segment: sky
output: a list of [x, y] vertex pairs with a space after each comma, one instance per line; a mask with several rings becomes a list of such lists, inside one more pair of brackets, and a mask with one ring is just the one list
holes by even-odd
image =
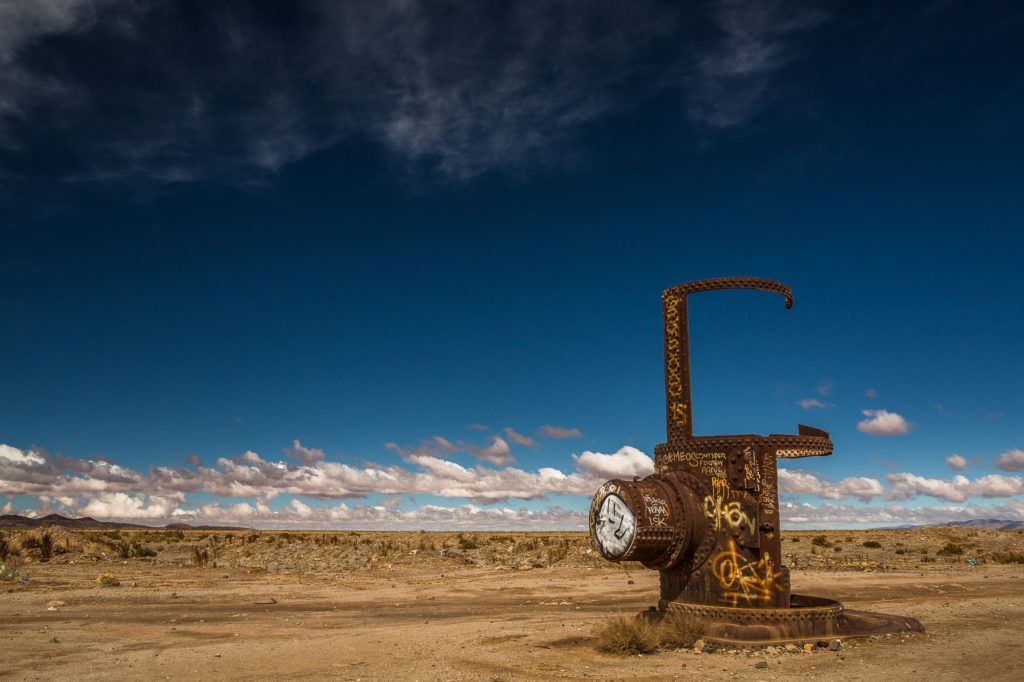
[[606, 478], [650, 474], [654, 446], [665, 440], [660, 293], [674, 284], [707, 277], [748, 276], [779, 279], [795, 291], [792, 311], [764, 291], [721, 291], [690, 297], [695, 434], [792, 433], [805, 423], [831, 432], [834, 455], [781, 462], [780, 495], [785, 528], [835, 528], [934, 523], [979, 518], [1024, 519], [1024, 285], [1021, 281], [1024, 216], [1024, 9], [1015, 3], [925, 2], [511, 2], [173, 2], [161, 0], [3, 0], [0, 14], [0, 513], [61, 514], [146, 523], [232, 524], [250, 527], [584, 529], [590, 496]]

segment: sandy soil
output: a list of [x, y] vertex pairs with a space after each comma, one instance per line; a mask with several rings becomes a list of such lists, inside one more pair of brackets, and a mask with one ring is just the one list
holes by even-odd
[[[793, 591], [841, 599], [848, 607], [913, 616], [925, 625], [927, 633], [843, 642], [843, 650], [803, 653], [721, 650], [709, 654], [682, 650], [626, 658], [596, 652], [590, 633], [611, 614], [638, 612], [657, 600], [657, 573], [637, 567], [615, 567], [572, 552], [543, 568], [468, 559], [480, 549], [439, 557], [439, 550], [396, 554], [413, 559], [344, 570], [252, 569], [222, 550], [217, 567], [189, 565], [186, 559], [195, 542], [163, 546], [157, 557], [144, 559], [89, 555], [85, 546], [42, 564], [23, 551], [22, 574], [32, 576], [29, 584], [0, 583], [0, 679], [70, 679], [124, 677], [135, 679], [312, 678], [414, 680], [445, 679], [492, 680], [575, 678], [618, 679], [678, 679], [694, 675], [758, 679], [1024, 679], [1024, 565], [984, 563], [973, 567], [960, 558], [893, 569], [880, 560], [869, 570], [795, 569], [792, 575]], [[299, 542], [273, 546], [282, 563], [322, 545]], [[102, 573], [114, 574], [121, 585], [101, 588], [95, 580]], [[895, 546], [894, 536], [884, 536], [884, 545]], [[801, 543], [809, 555], [810, 534]]]

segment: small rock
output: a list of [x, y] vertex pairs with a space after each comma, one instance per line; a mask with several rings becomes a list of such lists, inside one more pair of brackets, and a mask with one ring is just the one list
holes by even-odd
[[698, 639], [693, 646], [693, 651], [696, 653], [702, 653], [705, 646], [705, 641], [702, 639]]
[[627, 583], [628, 585], [632, 585], [635, 584], [635, 581], [631, 580], [628, 580]]
[[60, 607], [67, 606], [65, 602], [61, 600], [52, 600], [47, 603], [47, 607], [59, 608]]
[[842, 644], [841, 640], [836, 639], [829, 643], [828, 650], [833, 651], [840, 651], [842, 648]]
[[767, 661], [758, 661], [754, 666], [755, 668], [762, 669], [768, 668], [768, 664]]
[[795, 645], [791, 643], [785, 645], [785, 650], [790, 653], [794, 653], [799, 651], [799, 648]]
[[809, 653], [813, 651], [814, 650], [814, 646], [813, 644], [808, 642], [803, 645], [803, 651]]

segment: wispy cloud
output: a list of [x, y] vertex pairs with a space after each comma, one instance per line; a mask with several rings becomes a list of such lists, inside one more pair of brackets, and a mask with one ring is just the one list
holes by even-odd
[[858, 422], [857, 427], [861, 432], [871, 435], [880, 436], [894, 436], [909, 433], [910, 425], [901, 414], [884, 410], [863, 410], [862, 414], [869, 418]]
[[868, 388], [865, 392], [865, 397], [870, 398], [874, 398], [878, 396], [878, 391], [872, 388]]
[[559, 439], [576, 438], [582, 437], [582, 432], [577, 428], [568, 428], [560, 426], [548, 425], [544, 425], [538, 429], [538, 435], [545, 438]]
[[505, 427], [503, 431], [510, 442], [526, 447], [535, 447], [538, 443], [532, 438], [519, 433], [511, 427]]
[[770, 98], [772, 78], [797, 55], [797, 38], [825, 22], [829, 16], [820, 9], [772, 0], [720, 0], [713, 5], [713, 20], [719, 32], [719, 39], [699, 57], [688, 78], [690, 120], [698, 124], [712, 128], [727, 128], [745, 123], [761, 109]]
[[[15, 123], [46, 121], [48, 138], [67, 147], [73, 159], [65, 176], [85, 181], [171, 183], [205, 180], [258, 181], [296, 161], [349, 139], [372, 140], [400, 167], [462, 181], [489, 172], [572, 165], [584, 154], [575, 143], [592, 122], [647, 100], [667, 86], [686, 89], [690, 121], [702, 127], [723, 128], [744, 124], [771, 100], [773, 79], [799, 54], [799, 39], [828, 18], [821, 10], [776, 2], [720, 0], [705, 10], [646, 0], [623, 3], [558, 2], [464, 3], [440, 11], [437, 4], [402, 0], [306, 3], [293, 21], [281, 22], [275, 10], [256, 3], [205, 2], [186, 12], [173, 3], [140, 3], [133, 0], [53, 0], [0, 3], [0, 143], [14, 148], [32, 137], [15, 133]], [[98, 69], [103, 53], [132, 54], [132, 70]], [[679, 33], [681, 27], [711, 22], [715, 38], [702, 43]], [[179, 50], [183, 35], [188, 35], [190, 50]]]
[[829, 403], [826, 403], [816, 398], [803, 398], [795, 403], [803, 409], [807, 410], [816, 409], [829, 409], [835, 406]]

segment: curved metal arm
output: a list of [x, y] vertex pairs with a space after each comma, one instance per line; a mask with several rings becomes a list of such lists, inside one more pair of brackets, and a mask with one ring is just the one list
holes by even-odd
[[693, 438], [689, 351], [687, 295], [703, 291], [726, 289], [758, 289], [778, 293], [784, 296], [786, 309], [792, 308], [793, 294], [789, 287], [777, 281], [759, 278], [734, 277], [706, 279], [680, 284], [665, 290], [662, 296], [665, 345], [665, 366], [667, 439], [669, 443]]

